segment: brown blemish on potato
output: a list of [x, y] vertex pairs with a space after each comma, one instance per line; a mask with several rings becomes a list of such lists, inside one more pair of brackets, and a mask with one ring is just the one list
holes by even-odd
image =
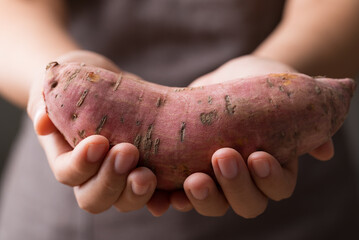
[[186, 177], [188, 177], [191, 173], [187, 165], [186, 164], [182, 164], [180, 165], [175, 169], [181, 173], [181, 175], [182, 175]]
[[183, 142], [184, 142], [185, 133], [186, 123], [184, 122], [181, 123], [180, 134], [180, 141]]
[[161, 106], [162, 102], [162, 101], [161, 97], [158, 97], [156, 103], [156, 107], [159, 108]]
[[317, 94], [317, 95], [321, 94], [322, 91], [320, 87], [319, 86], [315, 86], [315, 91]]
[[73, 145], [76, 146], [78, 142], [78, 140], [75, 136], [72, 141], [73, 141]]
[[286, 73], [272, 73], [274, 74], [269, 74], [270, 77], [278, 78], [282, 78], [280, 79], [284, 80], [296, 79], [298, 77], [294, 74]]
[[144, 147], [144, 150], [149, 151], [151, 150], [152, 144], [152, 140], [151, 138], [153, 127], [152, 123], [148, 128], [146, 133], [146, 137], [145, 137], [143, 142], [144, 144], [143, 143]]
[[227, 94], [225, 97], [225, 108], [226, 112], [230, 115], [233, 115], [235, 111], [236, 105], [232, 105], [230, 98], [229, 94], [228, 96]]
[[78, 131], [78, 134], [80, 138], [84, 139], [85, 137], [85, 130], [80, 130], [82, 131]]
[[78, 73], [82, 70], [80, 69], [76, 69], [78, 70], [74, 70], [76, 71], [70, 75], [66, 81], [65, 85], [63, 90], [65, 91], [68, 87], [73, 79], [77, 77]]
[[78, 114], [74, 113], [71, 115], [71, 119], [74, 120], [76, 120], [78, 118]]
[[201, 113], [200, 116], [200, 120], [203, 125], [211, 125], [217, 118], [217, 114], [216, 110], [212, 110], [214, 111], [211, 111], [207, 113]]
[[88, 72], [86, 75], [86, 80], [94, 83], [98, 82], [100, 79], [100, 75], [93, 72]]
[[107, 115], [103, 116], [97, 128], [96, 129], [96, 134], [99, 134], [103, 128], [103, 127], [107, 120]]
[[175, 87], [174, 92], [181, 92], [187, 90], [187, 88], [176, 88]]
[[271, 88], [275, 85], [269, 80], [271, 79], [267, 78], [266, 81], [269, 88]]
[[280, 91], [287, 94], [288, 98], [290, 98], [292, 94], [292, 92], [286, 90], [286, 88], [282, 85], [279, 86], [279, 91]]
[[312, 104], [308, 104], [306, 107], [307, 110], [309, 111], [313, 111], [315, 107], [314, 104], [310, 103]]
[[138, 101], [140, 102], [144, 101], [143, 100], [144, 91], [142, 90], [138, 98]]
[[153, 152], [155, 154], [159, 153], [158, 152], [160, 143], [160, 139], [158, 138], [156, 138], [155, 140]]
[[[53, 89], [56, 88], [58, 84], [57, 80], [56, 82], [55, 80], [54, 82], [52, 82], [50, 86], [52, 90]], [[56, 99], [56, 96], [55, 97]]]
[[142, 136], [138, 134], [135, 138], [134, 141], [134, 145], [139, 149], [142, 137]]
[[82, 105], [85, 99], [88, 94], [89, 90], [87, 89], [85, 90], [84, 91], [80, 97], [80, 98], [77, 103], [76, 106], [79, 107]]
[[284, 82], [283, 83], [284, 86], [286, 86], [290, 85], [292, 81], [288, 79], [289, 80], [287, 80]]
[[46, 67], [46, 70], [50, 70], [49, 69], [58, 65], [59, 65], [59, 63], [55, 61], [48, 63]]
[[213, 98], [210, 96], [208, 96], [208, 104], [210, 104], [211, 105], [213, 101]]
[[122, 71], [119, 75], [119, 77], [118, 77], [113, 89], [113, 91], [117, 91], [117, 90], [120, 85], [122, 81], [123, 74]]

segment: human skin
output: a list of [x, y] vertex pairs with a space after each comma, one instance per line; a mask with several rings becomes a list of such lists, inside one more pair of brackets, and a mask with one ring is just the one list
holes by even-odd
[[[212, 163], [216, 177], [223, 191], [219, 191], [212, 178], [205, 174], [198, 173], [187, 177], [184, 186], [185, 192], [164, 193], [160, 192], [151, 193], [151, 186], [156, 184], [152, 174], [146, 169], [132, 168], [136, 160], [123, 175], [105, 174], [114, 170], [112, 154], [122, 153], [125, 158], [136, 158], [136, 150], [130, 145], [120, 145], [108, 151], [108, 143], [106, 139], [95, 137], [88, 139], [72, 152], [46, 116], [41, 98], [41, 88], [42, 70], [47, 63], [66, 53], [80, 48], [69, 36], [64, 25], [65, 9], [61, 1], [40, 0], [28, 2], [16, 0], [1, 0], [0, 5], [0, 27], [2, 34], [0, 40], [0, 52], [2, 52], [0, 75], [0, 92], [7, 100], [24, 107], [28, 104], [29, 115], [34, 121], [35, 128], [55, 176], [62, 182], [75, 187], [75, 194], [81, 207], [91, 212], [100, 212], [108, 208], [113, 204], [123, 211], [138, 209], [147, 203], [149, 210], [156, 216], [163, 214], [171, 203], [177, 210], [186, 211], [194, 207], [201, 215], [214, 216], [224, 215], [230, 205], [237, 214], [246, 217], [255, 217], [265, 210], [268, 199], [279, 200], [290, 196], [295, 186], [297, 175], [297, 159], [287, 160], [291, 163], [285, 166], [276, 165], [276, 160], [264, 152], [256, 152], [249, 156], [247, 165], [238, 153], [230, 149], [221, 149], [212, 156]], [[325, 75], [333, 77], [352, 77], [358, 70], [356, 64], [359, 56], [357, 44], [359, 40], [358, 17], [359, 2], [355, 0], [334, 1], [330, 0], [315, 1], [305, 0], [290, 0], [286, 6], [283, 21], [273, 33], [247, 59], [239, 58], [226, 63], [217, 70], [203, 77], [199, 81], [210, 81], [211, 76], [220, 76], [222, 81], [248, 74], [244, 72], [235, 71], [236, 66], [251, 65], [254, 74], [259, 74], [259, 66], [264, 65], [272, 72], [279, 65], [284, 65], [289, 69], [293, 68], [311, 75]], [[106, 184], [117, 177], [121, 180], [119, 186], [110, 186], [112, 190], [123, 195], [122, 201], [114, 201], [110, 198], [102, 199], [106, 190]], [[320, 160], [329, 159], [334, 152], [330, 142], [311, 153]], [[151, 179], [145, 197], [139, 198], [131, 189], [131, 183], [136, 182], [140, 191], [144, 179]], [[89, 60], [104, 68], [117, 68], [106, 59], [93, 54]], [[99, 147], [98, 163], [91, 163], [85, 161], [89, 147]], [[67, 53], [68, 61], [77, 57]], [[237, 167], [235, 172], [226, 171], [233, 166]], [[94, 178], [94, 173], [99, 169], [101, 174]], [[8, 26], [11, 21], [11, 32]], [[109, 160], [104, 162], [105, 155]], [[304, 11], [307, 18], [302, 17]], [[17, 71], [21, 65], [22, 71]], [[80, 184], [87, 181], [87, 185]]]

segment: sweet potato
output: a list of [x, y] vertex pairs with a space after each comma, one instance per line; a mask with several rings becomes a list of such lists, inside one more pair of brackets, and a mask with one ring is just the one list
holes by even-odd
[[126, 73], [116, 73], [79, 63], [59, 64], [53, 61], [47, 68], [44, 90], [44, 97], [50, 119], [73, 147], [86, 137], [95, 134], [100, 134], [107, 137], [112, 145], [123, 142], [133, 143], [140, 150], [140, 165], [146, 166], [153, 170], [158, 180], [158, 188], [168, 190], [181, 188], [185, 177], [194, 172], [204, 172], [212, 175], [211, 156], [216, 150], [223, 147], [231, 147], [239, 151], [245, 159], [254, 151], [263, 150], [269, 152], [282, 164], [289, 160], [306, 153], [327, 141], [340, 127], [344, 121], [356, 83], [351, 79], [314, 78], [301, 74], [272, 74], [229, 81], [224, 83], [192, 88], [179, 88], [167, 87], [132, 78]]

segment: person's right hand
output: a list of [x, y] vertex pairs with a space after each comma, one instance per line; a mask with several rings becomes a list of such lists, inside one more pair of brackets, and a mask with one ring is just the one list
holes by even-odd
[[[156, 178], [152, 171], [147, 168], [141, 167], [136, 167], [139, 157], [139, 153], [137, 149], [134, 145], [127, 143], [123, 143], [116, 145], [109, 149], [109, 142], [105, 137], [97, 135], [91, 136], [80, 142], [74, 149], [67, 143], [62, 135], [52, 123], [47, 115], [44, 101], [42, 95], [43, 79], [39, 79], [37, 82], [33, 83], [27, 108], [29, 116], [33, 120], [35, 130], [38, 135], [39, 140], [45, 152], [52, 171], [56, 179], [61, 183], [74, 187], [74, 192], [79, 206], [86, 211], [93, 213], [99, 213], [109, 209], [112, 205], [119, 210], [125, 212], [139, 209], [146, 205], [151, 199], [156, 189]], [[86, 51], [74, 51], [59, 57], [58, 62], [80, 62], [104, 68], [116, 72], [120, 71], [115, 64], [101, 55]], [[159, 215], [167, 210], [169, 203], [163, 204], [154, 204], [150, 205], [149, 210]]]

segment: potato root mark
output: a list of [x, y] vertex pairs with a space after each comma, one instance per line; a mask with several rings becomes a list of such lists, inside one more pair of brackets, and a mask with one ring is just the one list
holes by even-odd
[[117, 90], [120, 85], [122, 81], [123, 74], [122, 71], [119, 75], [119, 77], [118, 77], [113, 89], [113, 91], [117, 91]]
[[76, 106], [79, 107], [82, 105], [85, 99], [89, 92], [89, 90], [87, 89], [85, 90], [84, 91], [80, 97], [80, 98], [77, 103]]
[[180, 141], [183, 142], [184, 142], [185, 133], [186, 123], [184, 122], [181, 123], [180, 136]]
[[103, 128], [103, 127], [107, 120], [107, 115], [103, 116], [103, 117], [100, 122], [100, 123], [96, 129], [96, 134], [99, 134]]
[[216, 110], [212, 110], [214, 111], [211, 111], [207, 113], [201, 113], [200, 116], [200, 120], [203, 125], [211, 125], [217, 118], [217, 114]]
[[236, 105], [233, 105], [233, 107], [230, 99], [230, 97], [231, 96], [227, 95], [225, 97], [225, 108], [226, 112], [230, 115], [233, 115], [235, 111]]

